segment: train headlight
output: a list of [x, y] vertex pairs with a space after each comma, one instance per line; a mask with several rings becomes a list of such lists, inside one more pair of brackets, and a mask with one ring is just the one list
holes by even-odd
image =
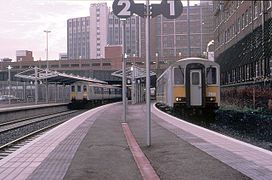
[[175, 98], [176, 102], [184, 102], [186, 99], [183, 97], [177, 97]]
[[215, 102], [216, 101], [216, 97], [208, 97], [205, 99], [209, 102]]

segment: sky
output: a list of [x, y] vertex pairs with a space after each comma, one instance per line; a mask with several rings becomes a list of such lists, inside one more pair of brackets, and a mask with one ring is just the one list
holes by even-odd
[[[28, 50], [33, 52], [34, 60], [46, 60], [46, 34], [43, 30], [50, 30], [48, 40], [49, 52], [48, 59], [55, 60], [59, 58], [59, 53], [66, 53], [67, 41], [66, 32], [67, 30], [66, 23], [68, 19], [79, 17], [89, 16], [89, 7], [91, 3], [107, 2], [109, 7], [111, 7], [113, 0], [104, 1], [104, 0], [97, 1], [93, 0], [0, 0], [0, 59], [5, 58], [11, 58], [14, 62], [16, 59], [16, 50]], [[151, 0], [150, 3], [160, 3], [160, 0]], [[135, 3], [141, 2], [142, 3], [146, 1], [140, 1], [134, 0]], [[199, 1], [193, 1], [189, 3], [195, 4]], [[186, 1], [182, 3], [186, 6]]]

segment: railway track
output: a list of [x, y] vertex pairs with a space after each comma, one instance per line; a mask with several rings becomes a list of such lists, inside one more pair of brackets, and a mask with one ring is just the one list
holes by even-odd
[[[42, 116], [30, 118], [28, 118], [24, 120], [19, 120], [11, 122], [0, 124], [0, 137], [1, 141], [0, 148], [0, 160], [7, 156], [21, 147], [35, 139], [50, 129], [68, 120], [71, 116], [76, 115], [80, 113], [81, 112], [75, 110], [73, 111], [61, 112], [61, 113], [46, 115], [48, 116]], [[45, 121], [50, 121], [49, 123]]]

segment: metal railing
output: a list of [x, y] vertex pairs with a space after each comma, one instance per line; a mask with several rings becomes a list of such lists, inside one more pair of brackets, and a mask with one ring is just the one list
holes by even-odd
[[[19, 82], [11, 81], [10, 83], [7, 81], [0, 81], [0, 104], [4, 104], [13, 103], [11, 104], [20, 103], [35, 103], [35, 86], [33, 83], [27, 82]], [[48, 102], [51, 103], [62, 103], [69, 102], [69, 98], [70, 86], [67, 86], [55, 84], [49, 84], [48, 87], [48, 93], [49, 91], [48, 98]], [[46, 101], [46, 84], [38, 84], [38, 103], [45, 103]], [[10, 103], [9, 101], [10, 98]]]

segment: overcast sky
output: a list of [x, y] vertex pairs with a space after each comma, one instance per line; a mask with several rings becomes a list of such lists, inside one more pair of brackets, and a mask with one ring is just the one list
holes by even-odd
[[[33, 51], [34, 60], [45, 59], [46, 37], [44, 30], [50, 30], [49, 37], [49, 59], [58, 59], [59, 53], [66, 52], [67, 37], [66, 26], [67, 19], [72, 18], [88, 16], [89, 14], [89, 7], [91, 3], [106, 2], [102, 0], [98, 1], [92, 0], [0, 0], [0, 59], [5, 57], [12, 58], [14, 62], [16, 58], [16, 50], [28, 50]], [[113, 0], [108, 2], [110, 7], [113, 1]], [[150, 0], [156, 2], [160, 2], [160, 0]], [[194, 1], [191, 3], [195, 3], [198, 1]], [[137, 3], [136, 0], [133, 1]]]

